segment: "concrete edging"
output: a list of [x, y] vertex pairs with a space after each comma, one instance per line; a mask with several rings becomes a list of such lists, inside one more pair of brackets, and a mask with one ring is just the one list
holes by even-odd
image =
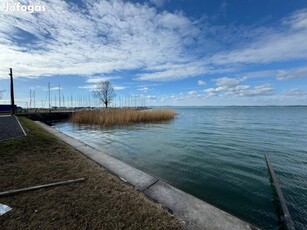
[[13, 116], [16, 118], [16, 119], [20, 127], [24, 134], [24, 136], [27, 136], [27, 134], [24, 129], [16, 115]]
[[186, 228], [191, 229], [257, 229], [248, 223], [209, 204], [170, 185], [165, 182], [131, 166], [115, 158], [81, 142], [49, 126], [38, 121], [35, 121], [38, 125], [64, 142], [70, 145], [114, 174], [119, 177], [124, 181], [132, 185], [152, 199], [163, 205], [168, 209], [172, 211], [175, 216], [183, 221]]

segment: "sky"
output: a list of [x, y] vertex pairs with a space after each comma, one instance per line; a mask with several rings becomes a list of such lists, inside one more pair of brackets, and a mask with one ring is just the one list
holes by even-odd
[[276, 105], [307, 105], [307, 0], [145, 0], [100, 0], [46, 0], [42, 1], [20, 0], [0, 0], [0, 103], [9, 103], [10, 97], [9, 68], [13, 68], [16, 105], [25, 107], [48, 107], [48, 83], [50, 83], [52, 106], [79, 106], [83, 105], [100, 106], [99, 102], [92, 97], [92, 92], [100, 81], [110, 81], [117, 95], [112, 106], [134, 105], [161, 106]]

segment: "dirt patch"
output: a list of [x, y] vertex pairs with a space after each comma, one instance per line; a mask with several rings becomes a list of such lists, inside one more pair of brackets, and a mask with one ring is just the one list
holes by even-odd
[[0, 202], [13, 207], [11, 211], [0, 217], [0, 229], [54, 229], [58, 228], [63, 229], [183, 229], [178, 221], [159, 205], [150, 201], [141, 193], [137, 191], [132, 187], [124, 183], [118, 178], [88, 159], [79, 152], [59, 141], [41, 129], [31, 121], [24, 118], [20, 119], [28, 134], [26, 137], [0, 143], [0, 191], [22, 188], [35, 185], [85, 177], [87, 181], [79, 183], [34, 191], [7, 197], [0, 198]]

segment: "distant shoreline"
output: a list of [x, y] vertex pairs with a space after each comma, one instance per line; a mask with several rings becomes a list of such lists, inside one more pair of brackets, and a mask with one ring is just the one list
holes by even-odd
[[167, 105], [165, 106], [150, 106], [153, 108], [165, 108], [169, 107], [176, 108], [198, 108], [215, 107], [307, 107], [307, 105], [206, 105], [188, 106], [177, 106]]

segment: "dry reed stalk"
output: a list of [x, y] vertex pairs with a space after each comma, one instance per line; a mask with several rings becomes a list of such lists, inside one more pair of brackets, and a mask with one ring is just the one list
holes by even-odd
[[163, 110], [159, 109], [151, 110], [140, 110], [128, 108], [119, 108], [115, 109], [90, 110], [79, 111], [74, 113], [71, 120], [75, 123], [84, 124], [91, 124], [108, 126], [117, 125], [123, 125], [135, 123], [151, 123], [163, 121], [168, 121], [174, 119], [176, 113], [171, 110]]

